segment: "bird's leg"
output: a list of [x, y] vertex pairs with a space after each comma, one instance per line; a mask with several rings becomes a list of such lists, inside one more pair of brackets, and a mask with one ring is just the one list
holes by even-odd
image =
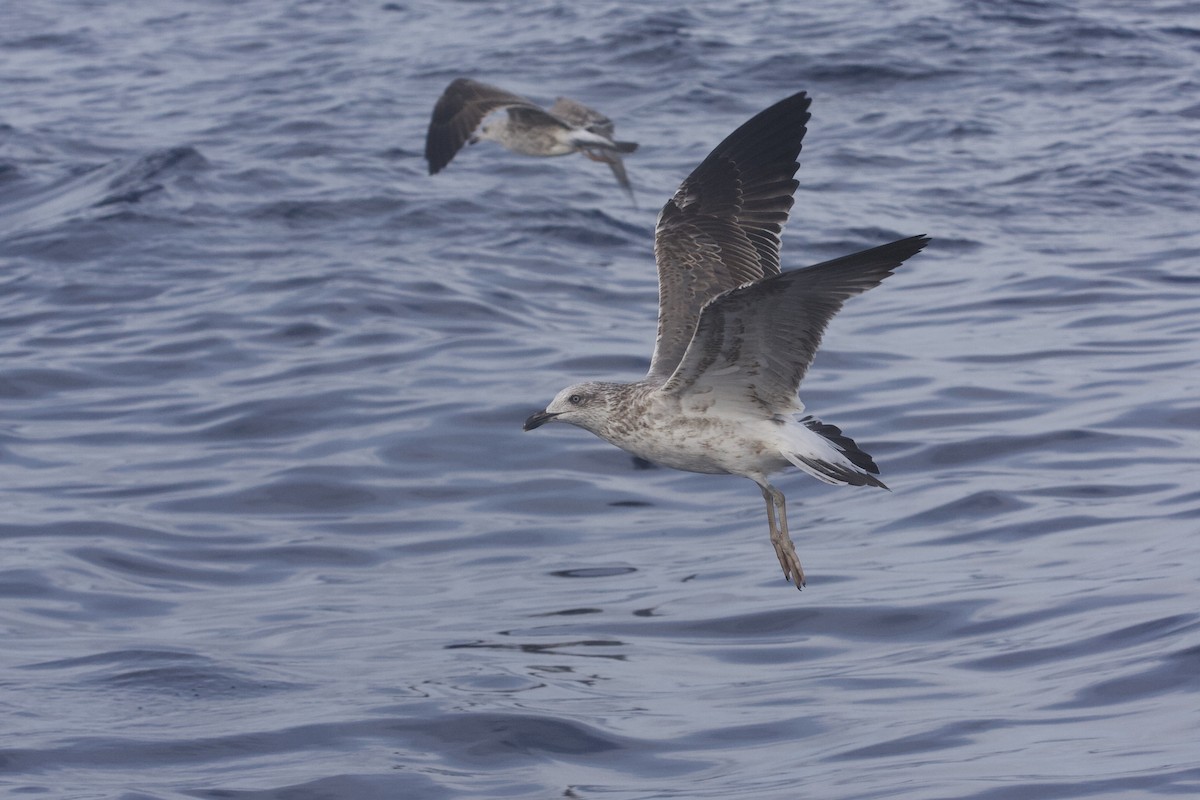
[[[760, 485], [767, 508], [770, 538], [786, 578], [791, 580], [800, 590], [805, 584], [804, 573], [788, 531], [786, 516], [786, 505], [784, 494], [768, 484]], [[775, 511], [778, 510], [778, 519]]]
[[580, 151], [583, 155], [591, 160], [603, 163], [610, 163], [612, 159], [610, 156], [588, 149], [581, 149]]
[[787, 566], [779, 546], [778, 541], [775, 513], [775, 507], [773, 499], [769, 489], [764, 485], [760, 485], [762, 495], [766, 503], [770, 540], [774, 547], [781, 564], [786, 574]]
[[[804, 572], [788, 530], [785, 495], [776, 489], [773, 495], [778, 507], [778, 515], [779, 535], [791, 566], [791, 578], [798, 589], [802, 589], [806, 583]], [[785, 566], [785, 575], [790, 571]]]

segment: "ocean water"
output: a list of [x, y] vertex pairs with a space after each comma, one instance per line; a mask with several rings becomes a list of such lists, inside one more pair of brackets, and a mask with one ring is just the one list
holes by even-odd
[[[59, 0], [5, 6], [0, 61], [0, 796], [61, 798], [292, 800], [412, 798], [886, 798], [890, 800], [1181, 797], [1200, 795], [1200, 10], [1196, 2], [623, 2], [99, 2]], [[785, 270], [921, 232], [934, 244], [835, 318], [801, 393], [811, 411], [844, 429], [878, 460], [892, 493], [821, 485], [799, 473], [779, 476], [810, 585], [800, 593], [784, 581], [768, 541], [763, 501], [750, 481], [651, 468], [567, 425], [522, 433], [522, 420], [577, 378], [637, 379], [648, 364], [657, 312], [651, 236], [658, 208], [715, 143], [758, 110], [800, 89], [815, 98], [784, 255]], [[422, 159], [424, 130], [436, 96], [463, 74], [548, 102], [561, 93], [602, 109], [642, 148], [626, 162], [639, 200], [635, 209], [602, 165], [581, 158], [529, 159], [480, 143], [431, 178]]]

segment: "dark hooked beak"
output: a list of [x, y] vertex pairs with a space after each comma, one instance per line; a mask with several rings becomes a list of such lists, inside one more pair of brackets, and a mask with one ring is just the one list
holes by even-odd
[[560, 414], [541, 411], [533, 414], [526, 419], [523, 426], [523, 431], [531, 431], [552, 420]]

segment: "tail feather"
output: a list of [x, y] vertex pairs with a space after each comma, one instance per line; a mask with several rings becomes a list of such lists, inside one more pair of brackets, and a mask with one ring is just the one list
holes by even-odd
[[576, 147], [586, 150], [615, 152], [622, 154], [633, 153], [638, 147], [638, 143], [626, 141], [614, 141], [607, 136], [584, 129], [576, 129], [569, 132], [569, 141]]
[[817, 433], [838, 447], [847, 458], [856, 466], [872, 474], [879, 475], [879, 470], [872, 457], [858, 446], [854, 440], [844, 434], [837, 426], [823, 422], [813, 417], [806, 417], [801, 421], [811, 430]]
[[879, 470], [873, 459], [835, 425], [827, 424], [813, 417], [806, 417], [799, 421], [805, 427], [792, 429], [795, 442], [794, 452], [784, 452], [785, 457], [796, 466], [814, 477], [827, 483], [860, 486], [866, 485], [889, 489], [877, 476]]

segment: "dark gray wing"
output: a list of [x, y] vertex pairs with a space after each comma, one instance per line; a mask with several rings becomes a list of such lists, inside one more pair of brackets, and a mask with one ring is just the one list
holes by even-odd
[[802, 269], [790, 271], [728, 292], [707, 304], [701, 312], [695, 335], [676, 370], [661, 388], [664, 393], [687, 394], [711, 399], [715, 404], [740, 407], [752, 413], [771, 415], [799, 409], [796, 399], [798, 387], [817, 350], [826, 326], [847, 299], [874, 287], [930, 241], [926, 236], [916, 236]]
[[659, 214], [656, 230], [655, 251], [659, 281], [659, 316], [656, 346], [647, 379], [664, 381], [678, 366], [692, 338], [701, 309], [709, 300], [740, 285], [779, 273], [780, 234], [793, 202], [798, 157], [806, 130], [810, 100], [802, 91], [764, 110], [733, 132], [690, 174]]
[[507, 113], [523, 127], [530, 128], [539, 128], [543, 127], [558, 128], [571, 131], [572, 126], [567, 122], [559, 117], [535, 105], [529, 105], [509, 105], [505, 106]]
[[544, 111], [527, 99], [493, 86], [465, 78], [459, 78], [450, 83], [434, 106], [427, 134], [425, 152], [430, 174], [435, 174], [445, 167], [468, 140], [485, 116], [498, 109], [516, 107], [533, 109], [544, 115]]
[[597, 111], [569, 98], [558, 97], [548, 111], [573, 127], [583, 128], [591, 132], [612, 139], [615, 132], [615, 127], [609, 118]]
[[611, 151], [594, 150], [588, 156], [594, 160], [608, 164], [618, 183], [629, 197], [635, 208], [637, 208], [636, 199], [622, 159], [617, 152]]

